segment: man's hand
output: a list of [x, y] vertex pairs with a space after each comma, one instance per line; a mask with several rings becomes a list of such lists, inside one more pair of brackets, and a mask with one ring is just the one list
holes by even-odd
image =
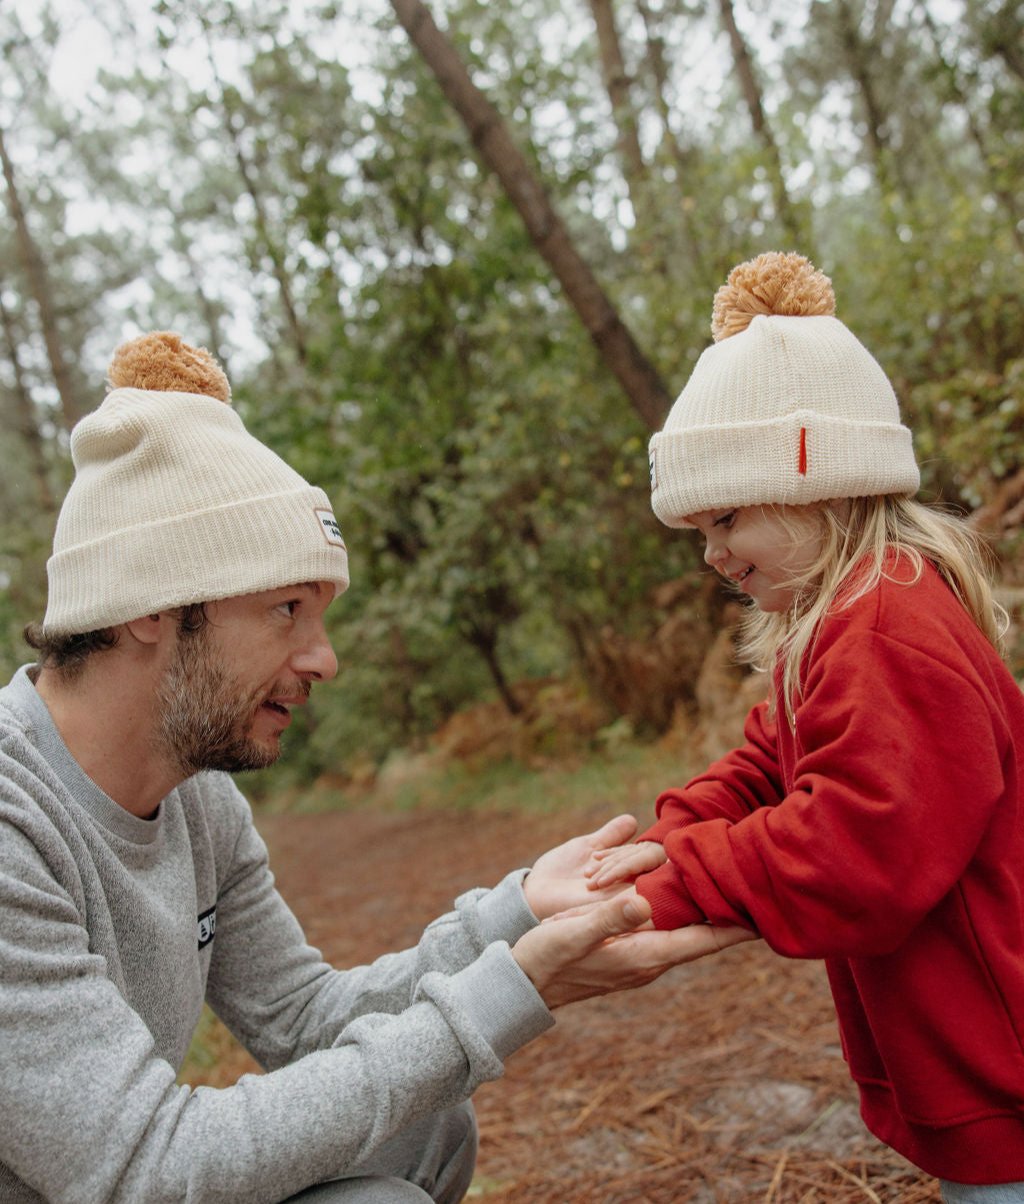
[[544, 922], [521, 937], [512, 950], [514, 956], [550, 1009], [594, 996], [647, 985], [673, 966], [688, 962], [737, 943], [757, 939], [755, 934], [743, 928], [717, 928], [707, 925], [696, 925], [668, 932], [645, 928], [651, 913], [644, 899], [632, 892]]
[[605, 898], [610, 898], [626, 888], [619, 883], [601, 892], [591, 888], [583, 870], [595, 852], [625, 844], [635, 834], [637, 822], [631, 815], [616, 816], [595, 832], [573, 838], [540, 857], [524, 881], [524, 891], [528, 905], [536, 916], [542, 920], [561, 912]]

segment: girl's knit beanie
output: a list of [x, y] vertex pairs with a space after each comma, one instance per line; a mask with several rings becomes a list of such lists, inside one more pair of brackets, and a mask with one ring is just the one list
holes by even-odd
[[909, 430], [901, 424], [897, 400], [886, 374], [869, 352], [834, 314], [835, 300], [830, 280], [801, 255], [769, 252], [736, 267], [715, 296], [712, 327], [715, 343], [704, 351], [659, 434], [654, 434], [649, 447], [653, 510], [669, 526], [684, 527], [688, 516], [710, 510], [757, 504], [804, 504], [830, 499], [916, 492], [921, 481]]
[[231, 404], [228, 380], [209, 352], [189, 346], [177, 334], [156, 331], [119, 347], [109, 368], [110, 390], [100, 406], [76, 425], [70, 440], [76, 474], [60, 511], [48, 566], [48, 604], [42, 627], [51, 635], [86, 633], [175, 607], [316, 581], [330, 581], [339, 593], [348, 586], [347, 551], [328, 498], [247, 431]]

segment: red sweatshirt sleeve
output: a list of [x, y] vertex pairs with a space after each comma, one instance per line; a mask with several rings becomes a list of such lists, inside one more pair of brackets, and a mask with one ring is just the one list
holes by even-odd
[[734, 823], [761, 807], [778, 803], [783, 795], [778, 757], [775, 723], [768, 716], [768, 704], [762, 703], [752, 709], [746, 719], [744, 729], [745, 743], [711, 765], [706, 772], [694, 778], [684, 788], [664, 791], [656, 801], [657, 821], [636, 840], [662, 843], [669, 834], [687, 825], [709, 819], [722, 818]]
[[[854, 956], [892, 951], [958, 880], [983, 834], [995, 804], [1007, 788], [1003, 769], [1010, 737], [961, 649], [931, 646], [926, 650], [861, 625], [833, 621], [815, 648], [793, 734], [781, 733], [780, 748], [789, 745], [792, 764], [785, 767], [789, 790], [776, 806], [760, 806], [739, 818], [732, 812], [706, 822], [677, 826], [662, 836], [669, 862], [636, 883], [651, 904], [656, 925], [663, 929], [703, 920], [754, 927], [778, 953], [801, 957]], [[750, 797], [742, 778], [730, 783], [736, 797]], [[733, 763], [725, 758], [723, 772], [730, 775]]]

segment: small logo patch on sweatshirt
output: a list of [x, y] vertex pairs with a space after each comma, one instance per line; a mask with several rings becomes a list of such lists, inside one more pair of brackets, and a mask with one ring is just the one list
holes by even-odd
[[201, 949], [214, 939], [216, 927], [216, 907], [214, 906], [199, 915], [197, 923], [198, 931], [198, 948]]

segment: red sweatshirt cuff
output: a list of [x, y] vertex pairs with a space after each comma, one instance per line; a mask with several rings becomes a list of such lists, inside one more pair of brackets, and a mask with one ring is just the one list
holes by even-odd
[[671, 832], [678, 829], [679, 825], [668, 820], [658, 820], [649, 828], [636, 836], [635, 842], [649, 841], [662, 844], [666, 836]]
[[688, 814], [679, 796], [665, 792], [655, 801], [658, 817], [650, 827], [635, 838], [636, 842], [649, 841], [664, 844], [666, 837], [672, 833], [701, 822], [704, 817], [694, 814]]
[[653, 871], [640, 875], [636, 880], [635, 885], [638, 892], [651, 906], [653, 923], [657, 929], [673, 929], [707, 921], [706, 917], [696, 905], [677, 869], [670, 861]]

